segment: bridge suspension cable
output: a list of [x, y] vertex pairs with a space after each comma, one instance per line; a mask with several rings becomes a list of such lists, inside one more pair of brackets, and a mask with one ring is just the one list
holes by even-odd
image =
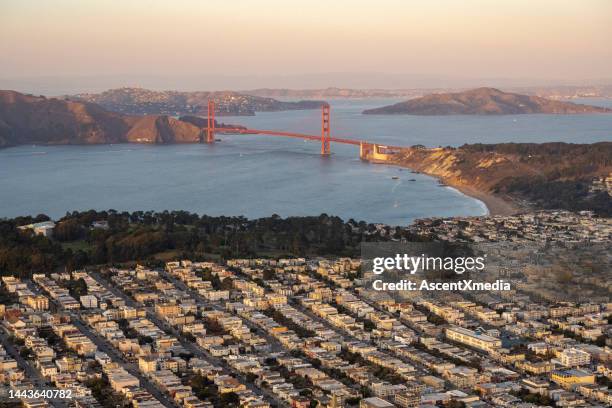
[[321, 135], [313, 135], [294, 132], [290, 132], [271, 130], [253, 129], [242, 127], [216, 127], [215, 122], [215, 102], [209, 99], [208, 104], [206, 136], [206, 143], [210, 144], [215, 142], [215, 133], [219, 132], [237, 134], [254, 134], [297, 138], [321, 142], [321, 155], [326, 156], [331, 155], [331, 142], [345, 144], [360, 146], [360, 156], [364, 158], [374, 152], [379, 152], [380, 149], [388, 151], [402, 149], [402, 147], [396, 146], [384, 146], [361, 140], [332, 137], [331, 134], [330, 111], [330, 104], [324, 103], [321, 107]]

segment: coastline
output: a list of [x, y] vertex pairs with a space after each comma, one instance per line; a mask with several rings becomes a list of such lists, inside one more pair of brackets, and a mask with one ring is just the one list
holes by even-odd
[[449, 187], [453, 188], [465, 195], [475, 199], [483, 203], [487, 210], [489, 216], [506, 216], [515, 214], [524, 211], [523, 207], [508, 199], [492, 193], [483, 191], [475, 187], [456, 182], [446, 177], [433, 173], [425, 171], [421, 168], [413, 167], [401, 162], [370, 161], [371, 163], [380, 164], [392, 164], [404, 168], [410, 169], [435, 178]]
[[483, 202], [487, 209], [490, 216], [506, 216], [515, 214], [521, 212], [521, 208], [512, 202], [494, 194], [481, 191], [471, 186], [461, 185], [454, 184], [442, 179], [442, 181], [450, 187], [454, 188], [468, 196]]
[[[484, 191], [472, 186], [462, 183], [458, 183], [452, 178], [431, 172], [425, 171], [424, 166], [414, 165], [410, 165], [401, 161], [368, 160], [369, 163], [376, 164], [390, 165], [417, 171], [423, 174], [436, 179], [440, 182], [464, 195], [477, 200], [484, 206], [487, 213], [485, 216], [505, 216], [514, 214], [525, 211], [525, 206], [519, 204], [507, 197], [505, 198], [499, 195]], [[121, 145], [168, 146], [173, 145], [196, 144], [189, 142], [161, 144], [163, 143], [151, 143], [123, 142], [121, 143], [61, 144], [44, 144], [30, 145], [34, 147], [78, 146], [106, 146]], [[28, 146], [28, 145], [7, 146], [0, 146], [0, 150]], [[35, 152], [38, 154], [46, 154], [42, 152]]]

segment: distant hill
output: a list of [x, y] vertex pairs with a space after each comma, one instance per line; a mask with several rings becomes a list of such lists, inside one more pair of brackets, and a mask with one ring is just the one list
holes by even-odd
[[354, 98], [358, 99], [367, 98], [401, 98], [421, 96], [425, 93], [431, 92], [434, 90], [413, 89], [415, 90], [405, 89], [355, 89], [347, 88], [327, 87], [329, 88], [311, 89], [284, 89], [262, 88], [251, 90], [242, 91], [243, 94], [265, 97], [278, 98], [305, 98], [310, 99], [347, 98]]
[[433, 94], [378, 108], [365, 110], [363, 114], [399, 114], [422, 115], [491, 115], [514, 114], [533, 114], [537, 113], [556, 114], [612, 113], [612, 109], [552, 100], [540, 97], [504, 92], [494, 88], [479, 88], [455, 93], [445, 93]]
[[133, 116], [109, 111], [94, 103], [28, 95], [13, 91], [0, 91], [0, 147], [29, 144], [99, 144], [132, 142], [137, 143], [194, 143], [200, 141], [202, 130], [197, 124], [180, 120], [164, 115], [155, 115]]
[[[418, 88], [378, 89], [372, 88], [368, 89], [327, 87], [329, 88], [309, 89], [263, 88], [239, 91], [244, 94], [272, 98], [298, 98], [310, 99], [349, 98], [363, 99], [368, 98], [402, 98], [406, 99], [420, 97], [424, 95], [463, 91], [470, 88]], [[553, 99], [594, 98], [612, 98], [612, 85], [548, 85], [544, 86], [516, 87], [506, 88], [510, 91], [522, 94], [538, 96]]]
[[[308, 89], [266, 88], [254, 89], [240, 92], [247, 95], [261, 96], [273, 98], [313, 99], [348, 98], [362, 99], [371, 98], [402, 98], [406, 99], [415, 98], [431, 94], [466, 91], [470, 88], [432, 88], [376, 89], [343, 88], [329, 87], [330, 88]], [[508, 91], [528, 95], [533, 95], [551, 99], [560, 100], [579, 98], [612, 98], [612, 85], [548, 85], [546, 86], [531, 86], [506, 88]]]
[[175, 116], [186, 115], [206, 115], [208, 100], [213, 99], [216, 104], [216, 115], [221, 116], [234, 116], [253, 115], [257, 112], [266, 112], [292, 110], [313, 109], [319, 108], [323, 101], [307, 101], [287, 102], [265, 97], [247, 95], [232, 91], [210, 92], [199, 91], [195, 92], [167, 91], [156, 91], [140, 88], [118, 88], [95, 94], [80, 94], [69, 96], [67, 98], [81, 101], [95, 103], [110, 111], [136, 115], [147, 114], [162, 114]]

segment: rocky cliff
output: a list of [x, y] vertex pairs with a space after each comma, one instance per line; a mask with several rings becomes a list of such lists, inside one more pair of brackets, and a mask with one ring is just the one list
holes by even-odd
[[64, 99], [48, 98], [23, 94], [13, 91], [0, 91], [0, 147], [27, 144], [98, 144], [131, 142], [142, 143], [178, 143], [199, 142], [201, 131], [199, 126], [164, 115], [131, 116], [108, 111], [94, 103], [73, 101]]
[[605, 192], [597, 192], [592, 188], [594, 179], [609, 176], [612, 172], [612, 141], [590, 144], [544, 143], [545, 144], [514, 143], [483, 145], [484, 144], [465, 145], [458, 148], [438, 148], [432, 149], [416, 148], [406, 149], [399, 153], [393, 161], [397, 164], [438, 177], [448, 184], [456, 187], [512, 199], [514, 202], [525, 201], [539, 208], [561, 208], [573, 210], [593, 210], [604, 215], [612, 215], [612, 198]]

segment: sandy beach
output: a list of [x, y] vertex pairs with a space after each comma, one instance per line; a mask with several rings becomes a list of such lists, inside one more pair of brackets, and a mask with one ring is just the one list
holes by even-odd
[[402, 163], [394, 162], [396, 163], [370, 161], [376, 163], [389, 165], [390, 164], [413, 170], [418, 170], [422, 173], [437, 179], [446, 185], [453, 188], [470, 197], [477, 199], [484, 203], [487, 208], [489, 215], [495, 216], [500, 215], [502, 216], [515, 214], [523, 211], [526, 209], [507, 198], [504, 198], [498, 195], [480, 190], [474, 187], [457, 183], [450, 179], [415, 168]]
[[448, 185], [460, 191], [466, 195], [479, 200], [483, 202], [486, 206], [490, 215], [512, 215], [521, 212], [522, 208], [510, 201], [496, 195], [489, 193], [480, 191], [472, 187], [461, 185], [457, 185], [443, 181]]

